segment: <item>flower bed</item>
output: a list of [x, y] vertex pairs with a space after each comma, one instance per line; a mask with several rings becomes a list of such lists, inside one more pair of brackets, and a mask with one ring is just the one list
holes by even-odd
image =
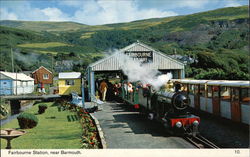
[[82, 127], [83, 132], [81, 137], [82, 147], [82, 148], [89, 149], [95, 149], [102, 148], [101, 141], [100, 143], [100, 138], [98, 133], [97, 128], [94, 121], [91, 117], [88, 112], [87, 112], [82, 108], [69, 103], [66, 101], [60, 101], [60, 106], [58, 106], [58, 110], [66, 110], [64, 109], [70, 110], [76, 112], [79, 118], [80, 123]]
[[95, 125], [95, 124], [94, 120], [90, 117], [89, 113], [88, 113], [82, 108], [78, 107], [77, 110], [78, 115], [80, 118], [80, 122], [82, 126], [83, 130], [82, 139], [82, 148], [92, 148], [96, 149], [97, 148], [101, 148], [100, 138], [99, 137], [97, 129]]

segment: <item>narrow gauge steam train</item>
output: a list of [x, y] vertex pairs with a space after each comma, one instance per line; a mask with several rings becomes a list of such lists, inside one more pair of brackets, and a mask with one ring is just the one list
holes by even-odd
[[152, 86], [143, 87], [135, 83], [131, 84], [126, 82], [124, 82], [122, 86], [121, 96], [124, 101], [129, 104], [132, 105], [141, 112], [147, 114], [149, 119], [153, 120], [154, 119], [161, 122], [168, 131], [174, 134], [179, 134], [183, 135], [186, 134], [195, 136], [198, 132], [198, 127], [200, 122], [200, 118], [188, 112], [190, 101], [189, 97], [185, 94], [179, 91], [175, 92], [165, 91], [155, 91]]

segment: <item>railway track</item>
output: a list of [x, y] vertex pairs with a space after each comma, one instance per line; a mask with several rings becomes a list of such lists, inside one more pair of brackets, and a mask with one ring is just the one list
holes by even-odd
[[198, 136], [187, 136], [183, 138], [185, 139], [196, 147], [200, 149], [203, 148], [209, 148], [218, 149], [220, 148], [213, 143], [202, 136], [200, 135], [196, 135]]

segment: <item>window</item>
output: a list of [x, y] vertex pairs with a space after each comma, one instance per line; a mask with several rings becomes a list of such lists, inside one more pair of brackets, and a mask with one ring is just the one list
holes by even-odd
[[219, 90], [220, 92], [220, 87], [218, 86], [212, 86], [212, 94], [213, 98], [219, 98], [220, 95]]
[[212, 98], [212, 86], [207, 86], [207, 96], [208, 98]]
[[239, 94], [240, 89], [240, 88], [235, 87], [237, 88], [231, 87], [231, 101], [239, 101], [239, 96], [240, 92]]
[[205, 97], [206, 92], [205, 89], [205, 85], [200, 85], [200, 95], [203, 97]]
[[195, 89], [194, 85], [191, 85], [190, 83], [189, 88], [189, 94], [192, 94], [193, 96], [194, 92], [194, 87]]
[[43, 79], [49, 79], [49, 75], [47, 74], [43, 74]]
[[66, 80], [65, 83], [67, 85], [74, 85], [74, 80]]
[[250, 105], [250, 88], [242, 88], [241, 91], [241, 101], [243, 104], [247, 104]]
[[200, 94], [199, 91], [199, 85], [194, 85], [194, 93], [195, 95], [199, 95]]
[[221, 94], [221, 100], [228, 101], [230, 101], [231, 97], [230, 92], [230, 88], [225, 86], [222, 86], [221, 89], [220, 93], [221, 91], [220, 96]]

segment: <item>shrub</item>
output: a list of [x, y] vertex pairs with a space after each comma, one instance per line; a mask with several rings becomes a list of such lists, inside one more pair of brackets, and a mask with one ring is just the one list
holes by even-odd
[[21, 129], [25, 129], [32, 128], [36, 126], [38, 122], [38, 118], [34, 115], [29, 113], [22, 113], [17, 117], [19, 125]]
[[41, 104], [37, 107], [39, 108], [38, 113], [40, 114], [44, 113], [47, 108], [47, 105], [45, 104]]

